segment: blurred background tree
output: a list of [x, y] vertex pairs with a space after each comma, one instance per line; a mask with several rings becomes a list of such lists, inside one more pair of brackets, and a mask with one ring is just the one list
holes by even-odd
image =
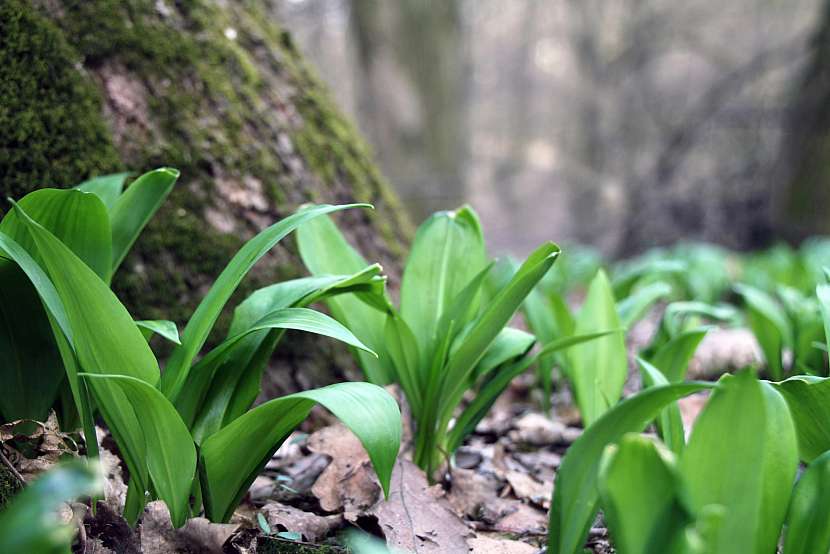
[[291, 25], [300, 44], [373, 144], [382, 167], [416, 219], [435, 207], [451, 208], [463, 198], [479, 208], [495, 251], [523, 253], [543, 238], [592, 243], [611, 255], [623, 255], [684, 239], [710, 240], [740, 249], [828, 231], [826, 138], [829, 127], [828, 11], [823, 0], [691, 0], [581, 0], [577, 1], [423, 0], [383, 2], [371, 0], [282, 0], [274, 3], [277, 14]]

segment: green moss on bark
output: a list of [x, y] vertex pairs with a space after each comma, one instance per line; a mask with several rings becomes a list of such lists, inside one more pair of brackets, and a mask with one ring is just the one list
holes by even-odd
[[0, 188], [7, 197], [18, 198], [34, 188], [46, 186], [68, 186], [92, 175], [114, 171], [121, 167], [119, 156], [111, 141], [108, 130], [100, 114], [100, 97], [97, 90], [78, 72], [79, 56], [68, 44], [59, 29], [47, 19], [34, 12], [27, 4], [18, 0], [0, 1]]

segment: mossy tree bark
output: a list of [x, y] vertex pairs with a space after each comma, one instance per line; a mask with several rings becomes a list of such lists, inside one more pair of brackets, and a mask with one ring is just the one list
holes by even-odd
[[[354, 210], [339, 216], [340, 224], [369, 259], [381, 261], [394, 275], [411, 227], [396, 198], [375, 167], [363, 141], [337, 109], [292, 42], [290, 35], [270, 18], [273, 11], [263, 0], [231, 2], [150, 0], [6, 0], [0, 4], [0, 187], [3, 196], [18, 197], [41, 186], [70, 186], [93, 175], [127, 169], [137, 172], [164, 165], [180, 168], [183, 176], [169, 200], [144, 232], [113, 285], [136, 318], [186, 320], [215, 277], [246, 238], [305, 203], [367, 201], [376, 205], [376, 211]], [[283, 384], [286, 389], [317, 384], [331, 377], [330, 358], [337, 353], [335, 365], [350, 363], [342, 351], [327, 341], [297, 337], [281, 347], [280, 363], [298, 382]], [[258, 286], [301, 274], [301, 265], [291, 246], [278, 248], [252, 272], [231, 305]]]

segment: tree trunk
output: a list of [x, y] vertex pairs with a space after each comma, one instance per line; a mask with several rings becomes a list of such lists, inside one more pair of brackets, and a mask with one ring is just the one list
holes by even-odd
[[779, 172], [775, 174], [777, 190], [777, 223], [783, 233], [796, 241], [812, 234], [830, 234], [830, 218], [827, 213], [830, 202], [830, 0], [824, 6], [822, 15], [811, 43], [810, 60], [807, 64], [798, 83], [791, 103], [792, 109], [790, 113]]
[[467, 127], [468, 89], [471, 69], [466, 51], [460, 1], [454, 0], [414, 0], [399, 2], [372, 0], [351, 0], [350, 5], [350, 31], [355, 47], [361, 77], [358, 83], [358, 110], [363, 127], [377, 147], [380, 161], [394, 180], [411, 214], [420, 219], [437, 210], [455, 207], [465, 199], [465, 171], [469, 155], [469, 133]]
[[[40, 186], [69, 186], [94, 175], [128, 169], [137, 172], [164, 165], [180, 168], [182, 177], [166, 203], [142, 235], [113, 283], [115, 291], [137, 319], [167, 318], [183, 324], [231, 256], [248, 237], [307, 202], [372, 202], [376, 211], [352, 210], [338, 217], [342, 227], [368, 259], [381, 261], [389, 272], [396, 273], [410, 226], [392, 191], [376, 169], [365, 144], [335, 106], [294, 45], [289, 34], [271, 19], [268, 3], [152, 0], [5, 0], [0, 3], [0, 187], [3, 196], [18, 197]], [[278, 349], [279, 362], [298, 382], [280, 384], [283, 390], [316, 384], [332, 378], [331, 356], [342, 369], [351, 359], [329, 341], [296, 335]], [[255, 288], [303, 273], [292, 244], [278, 248], [258, 265], [229, 304], [233, 306]], [[226, 328], [231, 310], [226, 310], [220, 330]]]

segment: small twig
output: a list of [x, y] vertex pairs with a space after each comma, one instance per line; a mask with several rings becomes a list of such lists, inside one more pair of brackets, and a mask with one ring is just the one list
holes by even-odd
[[0, 447], [0, 460], [9, 470], [14, 477], [18, 480], [21, 487], [26, 485], [26, 481], [9, 460], [6, 456], [4, 452], [2, 447]]

